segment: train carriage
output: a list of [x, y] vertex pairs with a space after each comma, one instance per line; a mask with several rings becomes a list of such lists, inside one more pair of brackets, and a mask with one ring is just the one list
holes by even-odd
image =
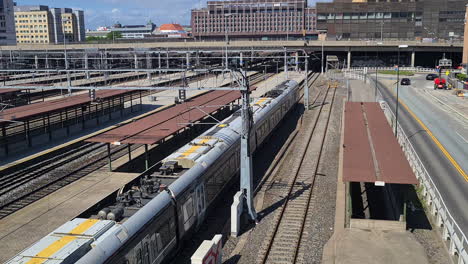
[[[201, 135], [166, 158], [157, 172], [149, 176], [141, 178], [139, 184], [121, 189], [114, 204], [104, 208], [90, 218], [98, 221], [111, 221], [112, 225], [83, 247], [79, 258], [75, 253], [73, 258], [62, 257], [58, 263], [105, 263], [152, 264], [161, 263], [173, 256], [184, 240], [203, 223], [207, 209], [239, 172], [240, 150], [240, 133], [242, 126], [240, 111], [238, 111]], [[299, 100], [300, 92], [298, 83], [294, 81], [285, 81], [252, 104], [253, 119], [251, 141], [251, 152], [255, 151], [268, 137], [285, 116]], [[7, 263], [20, 263], [23, 251]], [[55, 236], [53, 231], [49, 236]], [[68, 252], [69, 256], [74, 252]]]

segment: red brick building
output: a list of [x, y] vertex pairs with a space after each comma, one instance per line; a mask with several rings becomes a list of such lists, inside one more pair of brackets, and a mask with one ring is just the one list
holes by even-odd
[[316, 13], [315, 8], [308, 7], [307, 0], [238, 0], [236, 1], [209, 1], [206, 8], [192, 10], [191, 23], [193, 35], [196, 39], [224, 39], [227, 33], [230, 39], [248, 38], [257, 39], [292, 39], [305, 38], [312, 39], [317, 37], [316, 24]]

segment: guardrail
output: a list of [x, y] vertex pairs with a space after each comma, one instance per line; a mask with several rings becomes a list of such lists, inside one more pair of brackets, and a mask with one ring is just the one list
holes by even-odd
[[[412, 169], [423, 188], [422, 193], [426, 203], [429, 208], [429, 213], [433, 215], [436, 219], [436, 225], [442, 229], [442, 239], [449, 242], [449, 255], [458, 257], [458, 264], [468, 264], [468, 240], [466, 235], [456, 222], [445, 203], [440, 193], [428, 172], [400, 124], [396, 124], [395, 117], [388, 104], [383, 98], [381, 92], [377, 89], [378, 93], [376, 98], [379, 102], [392, 129], [397, 125], [398, 135], [397, 139]], [[368, 76], [358, 71], [348, 70], [342, 72], [350, 78], [366, 81]], [[375, 82], [372, 82], [375, 88]]]
[[[373, 71], [377, 70], [381, 71], [382, 70], [389, 70], [393, 71], [396, 69], [393, 67], [350, 67], [352, 68], [346, 70], [351, 71], [360, 71], [366, 73], [369, 71]], [[400, 67], [400, 71], [406, 71], [421, 72], [430, 73], [434, 73], [437, 71], [433, 68], [429, 68], [413, 67]], [[449, 70], [452, 72], [462, 72], [459, 70]]]

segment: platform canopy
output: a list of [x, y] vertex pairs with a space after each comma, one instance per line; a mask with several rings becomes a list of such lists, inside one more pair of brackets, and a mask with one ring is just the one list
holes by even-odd
[[[8, 121], [21, 120], [52, 113], [66, 109], [74, 107], [78, 107], [81, 105], [87, 105], [93, 101], [87, 93], [52, 100], [44, 102], [40, 102], [22, 106], [6, 109], [0, 113], [1, 119]], [[107, 99], [112, 97], [121, 96], [132, 91], [130, 90], [103, 90], [99, 91], [96, 91], [96, 98]]]
[[[193, 123], [201, 121], [202, 119], [224, 107], [234, 101], [241, 98], [241, 93], [238, 91], [211, 91], [195, 97], [188, 101], [182, 104], [178, 104], [135, 121], [131, 123], [114, 129], [86, 140], [88, 142], [95, 142], [117, 144], [156, 144], [168, 137], [189, 126]], [[257, 87], [250, 87], [251, 91]]]
[[343, 155], [343, 182], [358, 182], [375, 183], [376, 185], [393, 184], [419, 184], [400, 146], [395, 137], [379, 104], [375, 103], [347, 102], [345, 106], [345, 113]]

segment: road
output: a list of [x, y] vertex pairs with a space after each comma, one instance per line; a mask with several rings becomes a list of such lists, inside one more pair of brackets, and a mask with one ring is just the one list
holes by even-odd
[[[454, 114], [449, 114], [446, 108], [425, 92], [433, 88], [431, 81], [426, 81], [424, 75], [417, 75], [410, 78], [413, 84], [409, 86], [400, 86], [400, 101], [410, 109], [413, 115], [403, 106], [399, 106], [399, 122], [405, 131], [442, 196], [450, 212], [466, 235], [468, 232], [468, 211], [466, 206], [468, 202], [468, 183], [463, 175], [468, 169], [468, 132], [466, 119]], [[395, 113], [395, 101], [396, 79], [385, 78], [379, 79], [379, 91]], [[430, 133], [415, 119], [419, 119], [428, 129]], [[430, 132], [440, 143], [443, 147], [437, 144]], [[459, 164], [460, 168], [458, 170], [454, 164]], [[450, 160], [449, 156], [453, 157], [454, 162]], [[443, 148], [449, 153], [444, 153]]]

